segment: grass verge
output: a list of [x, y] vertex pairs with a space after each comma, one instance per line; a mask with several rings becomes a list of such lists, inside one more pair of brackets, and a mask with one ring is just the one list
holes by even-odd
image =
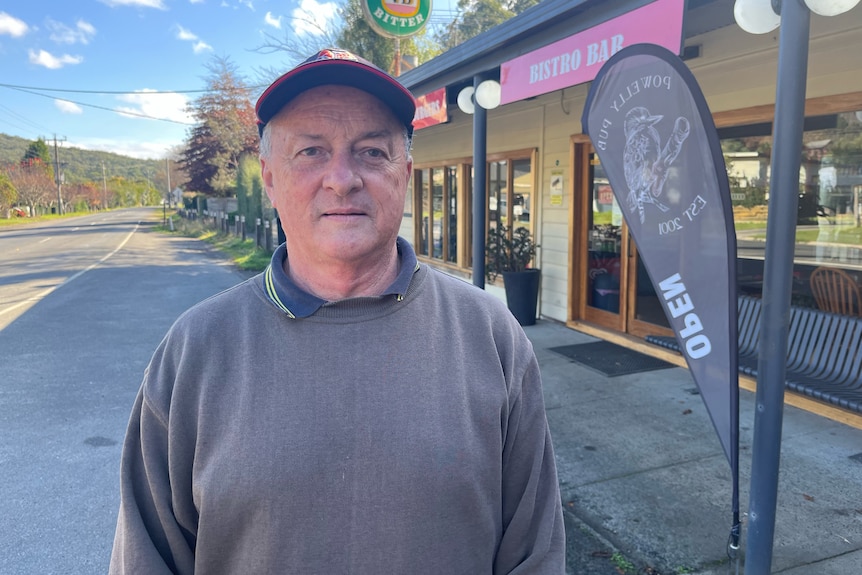
[[0, 227], [22, 225], [55, 220], [71, 217], [89, 215], [90, 215], [94, 212], [68, 212], [61, 215], [55, 214], [46, 214], [29, 217], [9, 217], [11, 218], [0, 217]]
[[226, 255], [239, 269], [247, 271], [263, 271], [270, 262], [272, 252], [258, 247], [253, 239], [243, 240], [239, 237], [219, 232], [203, 225], [197, 220], [192, 221], [178, 217], [174, 214], [168, 214], [174, 226], [161, 224], [155, 229], [167, 233], [171, 233], [204, 241], [208, 243]]

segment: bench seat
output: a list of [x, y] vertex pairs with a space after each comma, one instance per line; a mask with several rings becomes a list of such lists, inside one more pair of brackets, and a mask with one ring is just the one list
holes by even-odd
[[[785, 382], [789, 390], [862, 414], [862, 319], [829, 313], [814, 309], [793, 307], [790, 314]], [[760, 334], [761, 300], [747, 296], [738, 296], [739, 372], [757, 378], [757, 346]], [[651, 343], [680, 353], [680, 347], [675, 337], [649, 335], [644, 339]]]

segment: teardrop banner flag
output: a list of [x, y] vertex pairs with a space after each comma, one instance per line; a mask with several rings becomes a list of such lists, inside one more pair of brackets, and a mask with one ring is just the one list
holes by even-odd
[[604, 64], [590, 87], [582, 118], [583, 129], [589, 136], [603, 166], [646, 269], [678, 341], [729, 462], [733, 474], [734, 528], [738, 539], [738, 367], [736, 272], [736, 241], [727, 173], [717, 132], [704, 97], [692, 73], [677, 55], [654, 44], [637, 44], [621, 49]]

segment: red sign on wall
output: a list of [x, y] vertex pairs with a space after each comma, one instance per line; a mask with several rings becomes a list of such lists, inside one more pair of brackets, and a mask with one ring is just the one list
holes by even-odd
[[417, 130], [434, 125], [448, 122], [448, 115], [446, 97], [446, 90], [445, 87], [416, 98], [417, 106], [413, 122], [414, 129]]

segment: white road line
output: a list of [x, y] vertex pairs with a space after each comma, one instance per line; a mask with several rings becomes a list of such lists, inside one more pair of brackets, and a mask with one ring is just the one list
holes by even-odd
[[87, 272], [93, 269], [105, 261], [119, 251], [131, 238], [138, 228], [140, 222], [138, 222], [133, 229], [119, 245], [111, 252], [95, 263], [71, 276], [59, 284], [42, 292], [35, 296], [22, 301], [15, 305], [0, 311], [0, 316], [42, 299], [60, 287], [67, 284]]
[[42, 240], [36, 243], [40, 244], [50, 240], [51, 239], [52, 239], [51, 237], [47, 237]]

